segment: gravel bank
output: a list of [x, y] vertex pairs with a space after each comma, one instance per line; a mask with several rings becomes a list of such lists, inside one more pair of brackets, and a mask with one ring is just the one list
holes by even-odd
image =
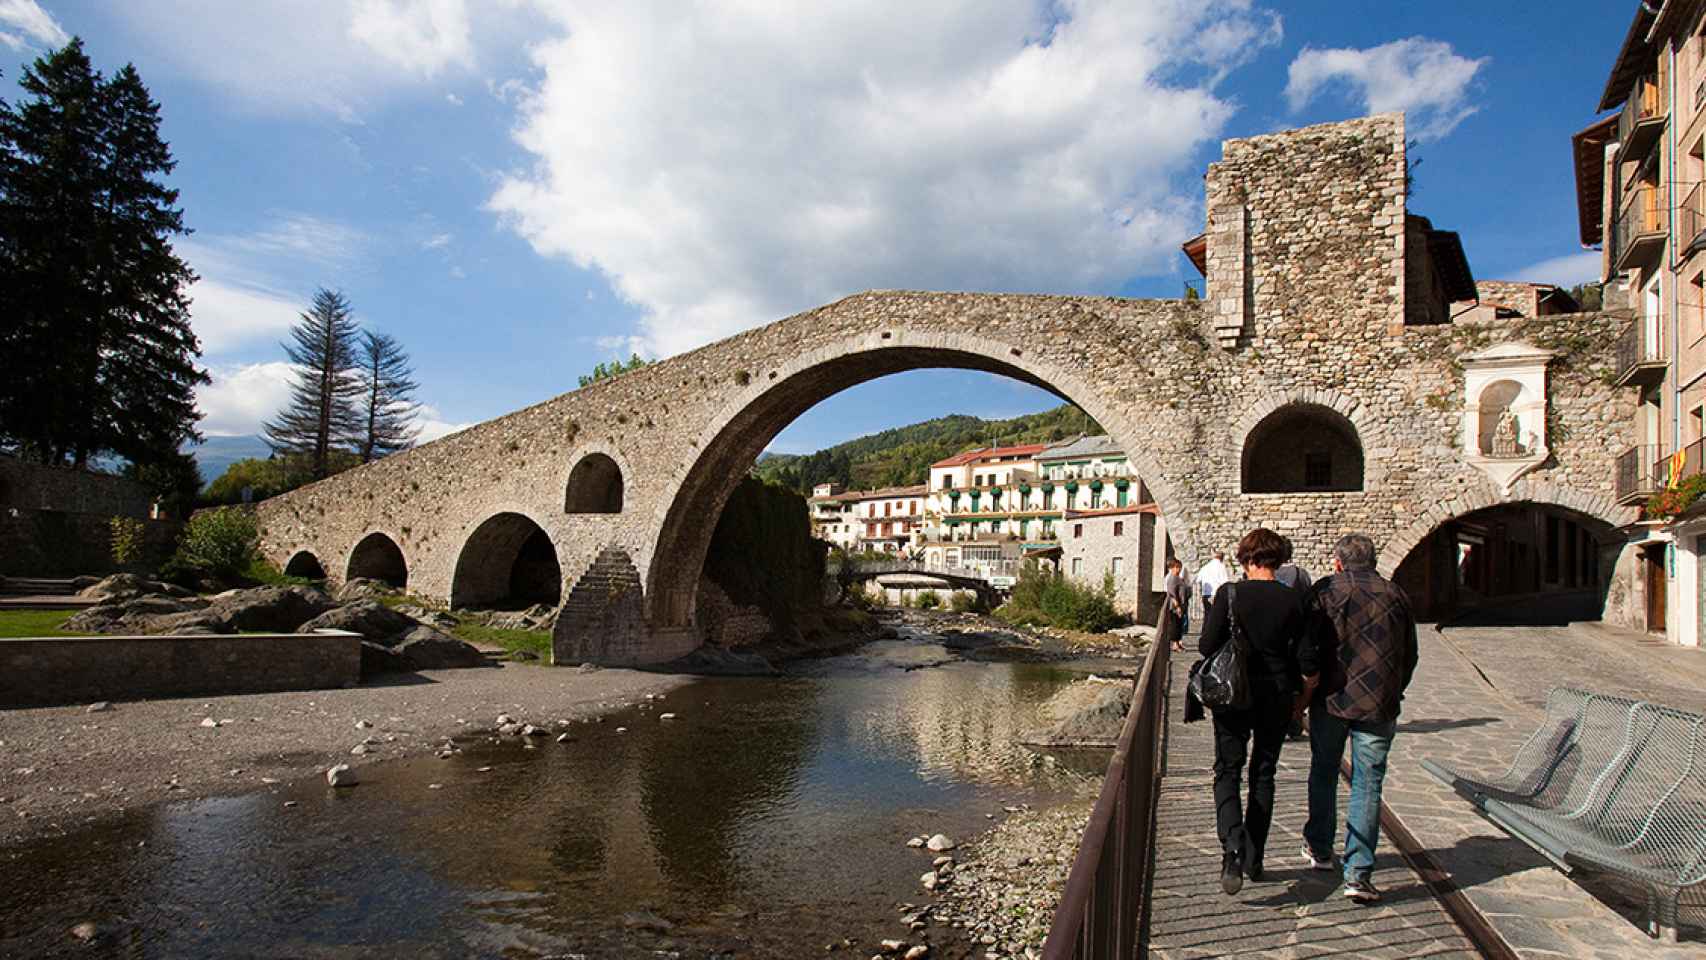
[[942, 892], [933, 911], [933, 920], [959, 927], [985, 958], [1038, 958], [1063, 890], [1100, 783], [1091, 783], [1081, 797], [1045, 809], [1021, 809], [956, 851], [961, 860], [954, 868], [952, 882]]
[[[542, 725], [609, 712], [686, 685], [693, 678], [614, 669], [582, 673], [575, 669], [508, 663], [489, 668], [425, 671], [358, 688], [112, 703], [109, 709], [91, 713], [88, 705], [0, 711], [0, 845], [63, 832], [126, 810], [156, 804], [259, 791], [345, 762], [356, 769], [390, 759], [432, 753], [446, 737], [472, 736], [493, 730], [499, 713]], [[350, 752], [366, 740], [368, 753], [353, 756]]]

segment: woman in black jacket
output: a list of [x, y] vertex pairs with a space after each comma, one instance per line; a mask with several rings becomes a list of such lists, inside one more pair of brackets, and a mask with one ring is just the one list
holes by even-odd
[[[1294, 694], [1302, 688], [1298, 657], [1307, 638], [1304, 595], [1275, 580], [1274, 570], [1291, 559], [1290, 541], [1266, 528], [1255, 528], [1240, 541], [1235, 558], [1243, 566], [1244, 580], [1222, 586], [1213, 599], [1199, 642], [1200, 654], [1209, 658], [1231, 639], [1234, 619], [1246, 639], [1252, 704], [1248, 710], [1214, 710], [1215, 751], [1213, 792], [1216, 805], [1217, 830], [1223, 851], [1221, 876], [1223, 890], [1230, 895], [1240, 890], [1245, 876], [1260, 881], [1263, 871], [1263, 855], [1272, 816], [1275, 772], [1291, 716]], [[1247, 807], [1240, 808], [1240, 783], [1247, 756], [1250, 770]]]

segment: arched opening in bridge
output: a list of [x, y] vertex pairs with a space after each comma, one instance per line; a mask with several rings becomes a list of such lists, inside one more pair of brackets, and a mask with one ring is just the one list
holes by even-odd
[[407, 586], [408, 576], [407, 565], [401, 549], [392, 538], [380, 531], [369, 534], [360, 541], [350, 555], [346, 575], [346, 581], [361, 578], [381, 581], [396, 589], [403, 589]]
[[1242, 454], [1242, 491], [1249, 494], [1357, 492], [1364, 488], [1364, 456], [1357, 430], [1350, 420], [1330, 407], [1307, 403], [1291, 403], [1273, 412], [1258, 423], [1245, 439]]
[[565, 494], [565, 512], [570, 513], [619, 513], [623, 510], [624, 483], [620, 467], [613, 458], [605, 454], [594, 452], [583, 457], [571, 470]]
[[1516, 624], [1546, 624], [1601, 619], [1613, 564], [1620, 546], [1607, 522], [1560, 506], [1524, 501], [1469, 512], [1440, 524], [1409, 552], [1394, 573], [1394, 579], [1405, 591], [1418, 618], [1425, 621], [1467, 620]]
[[520, 513], [504, 512], [495, 515], [482, 522], [469, 537], [458, 556], [452, 582], [451, 601], [453, 606], [495, 609], [521, 609], [535, 605], [557, 606], [561, 599], [563, 576], [555, 548], [548, 534], [532, 519]]
[[[819, 404], [852, 387], [868, 391], [838, 407], [846, 420], [867, 425], [870, 410], [892, 409], [891, 422], [843, 432], [822, 446], [930, 416], [919, 415], [905, 379], [922, 370], [951, 370], [958, 376], [993, 374], [1054, 395], [1043, 400], [1064, 405], [1064, 415], [1038, 432], [1025, 431], [1034, 424], [949, 419], [946, 445], [852, 468], [845, 458], [829, 474], [820, 469], [835, 455], [764, 461], [758, 472], [784, 481], [808, 501], [792, 508], [820, 542], [812, 573], [800, 579], [822, 600], [823, 551], [833, 544], [975, 573], [1003, 589], [1011, 587], [1028, 561], [1052, 564], [1065, 575], [1098, 589], [1106, 575], [1115, 580], [1116, 606], [1141, 618], [1154, 616], [1171, 540], [1152, 486], [1159, 472], [1141, 433], [1110, 405], [1109, 392], [1078, 381], [1079, 370], [1067, 362], [1040, 364], [1013, 347], [970, 333], [961, 338], [933, 335], [931, 347], [877, 342], [778, 371], [755, 370], [732, 373], [734, 384], [757, 386], [727, 406], [710, 432], [695, 445], [700, 452], [671, 496], [645, 571], [645, 610], [647, 633], [661, 646], [717, 641], [716, 636], [745, 636], [747, 615], [762, 604], [718, 573], [713, 543], [730, 531], [725, 506], [732, 504], [759, 456], [785, 428]], [[579, 615], [566, 610], [557, 627], [558, 659], [576, 657]], [[768, 546], [784, 539], [759, 532], [745, 543]]]
[[294, 553], [287, 562], [283, 570], [285, 576], [300, 577], [313, 581], [322, 581], [327, 579], [327, 574], [320, 560], [311, 551], [304, 550]]

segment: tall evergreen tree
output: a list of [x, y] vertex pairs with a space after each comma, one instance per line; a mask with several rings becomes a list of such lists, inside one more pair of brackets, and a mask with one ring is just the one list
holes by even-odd
[[421, 432], [418, 423], [419, 406], [413, 398], [418, 385], [412, 378], [413, 372], [407, 356], [395, 338], [364, 330], [359, 347], [363, 393], [358, 409], [362, 430], [357, 452], [365, 463], [413, 446]]
[[189, 325], [187, 289], [196, 276], [171, 248], [172, 236], [187, 234], [176, 192], [159, 181], [176, 166], [159, 132], [159, 110], [132, 66], [107, 81], [93, 68], [79, 39], [25, 67], [19, 86], [29, 98], [15, 106], [0, 99], [0, 300], [8, 321], [0, 326], [0, 354], [7, 358], [7, 376], [0, 378], [0, 443], [40, 462], [81, 464], [113, 452], [136, 463], [169, 464], [183, 442], [197, 438], [193, 388], [209, 379], [196, 364], [201, 349]]
[[292, 330], [292, 341], [282, 344], [297, 376], [289, 404], [263, 428], [267, 442], [275, 454], [306, 456], [315, 480], [331, 475], [332, 451], [358, 437], [360, 422], [356, 405], [363, 391], [357, 355], [358, 328], [351, 315], [349, 303], [341, 293], [321, 288], [316, 292], [310, 310], [300, 315], [300, 320]]

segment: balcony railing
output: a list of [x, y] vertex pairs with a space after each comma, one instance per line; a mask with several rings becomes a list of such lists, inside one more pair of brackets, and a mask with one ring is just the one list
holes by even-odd
[[1619, 159], [1626, 162], [1641, 159], [1657, 140], [1666, 119], [1661, 89], [1653, 75], [1637, 80], [1631, 91], [1620, 115], [1618, 125]]
[[1679, 483], [1689, 477], [1703, 472], [1703, 453], [1706, 453], [1706, 441], [1698, 440], [1684, 446], [1677, 456], [1662, 456], [1655, 459], [1651, 468], [1652, 482], [1655, 490]]
[[1614, 262], [1619, 270], [1635, 266], [1646, 266], [1656, 261], [1664, 246], [1666, 226], [1658, 188], [1650, 183], [1643, 183], [1627, 191], [1622, 211], [1613, 227]]
[[1615, 490], [1618, 503], [1631, 504], [1644, 501], [1660, 488], [1656, 466], [1662, 466], [1664, 462], [1659, 456], [1661, 448], [1657, 445], [1650, 444], [1631, 447], [1618, 457], [1616, 463]]
[[1662, 380], [1667, 366], [1660, 344], [1655, 342], [1647, 335], [1645, 320], [1639, 319], [1629, 325], [1617, 339], [1615, 351], [1617, 370], [1616, 385], [1621, 386], [1627, 385], [1646, 386]]
[[1706, 248], [1706, 182], [1694, 185], [1679, 209], [1679, 221], [1678, 240], [1682, 247], [1681, 256], [1688, 256], [1702, 248]]

